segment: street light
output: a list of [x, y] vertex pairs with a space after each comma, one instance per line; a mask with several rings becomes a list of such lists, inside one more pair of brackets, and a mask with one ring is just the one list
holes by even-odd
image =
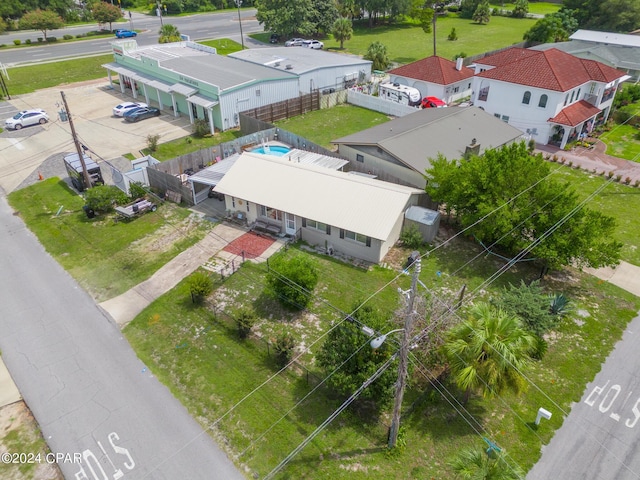
[[386, 340], [389, 335], [397, 332], [404, 331], [404, 327], [400, 329], [396, 329], [389, 332], [373, 339], [370, 343], [371, 348], [376, 349], [380, 347]]
[[158, 0], [157, 5], [157, 11], [156, 9], [157, 14], [160, 18], [161, 24], [161, 28], [163, 25], [163, 18], [161, 6], [160, 2]]
[[240, 29], [241, 41], [242, 48], [244, 51], [244, 45], [243, 36], [241, 19], [240, 12], [240, 7], [242, 4], [242, 0], [235, 0], [238, 10], [238, 17]]

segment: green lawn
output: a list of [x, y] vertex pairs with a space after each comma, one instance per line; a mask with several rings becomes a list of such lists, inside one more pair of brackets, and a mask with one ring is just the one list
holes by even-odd
[[[51, 178], [10, 194], [8, 198], [11, 205], [35, 234], [48, 252], [99, 302], [120, 294], [148, 278], [171, 259], [203, 237], [209, 225], [198, 226], [187, 210], [167, 202], [155, 212], [146, 214], [128, 222], [114, 222], [113, 215], [99, 216], [94, 219], [88, 219], [82, 209], [85, 201], [58, 178]], [[55, 215], [61, 207], [60, 215]]]
[[11, 95], [30, 93], [36, 90], [78, 82], [106, 77], [106, 71], [102, 65], [113, 61], [113, 55], [101, 55], [91, 57], [19, 67], [12, 67], [7, 69], [8, 75], [10, 79], [6, 81], [8, 89]]
[[[638, 213], [640, 209], [640, 189], [613, 181], [596, 197], [586, 207], [616, 218], [617, 226], [614, 237], [624, 244], [621, 254], [622, 260], [640, 266], [640, 217]], [[568, 181], [574, 188], [580, 199], [586, 198], [605, 182], [608, 178], [557, 164], [552, 167], [557, 177], [563, 181]]]
[[[557, 12], [561, 8], [562, 4], [561, 3], [543, 2], [539, 2], [531, 1], [528, 3], [529, 7], [529, 14], [539, 14], [544, 15]], [[514, 8], [514, 2], [502, 2], [494, 0], [490, 2], [491, 8], [500, 8], [506, 10], [512, 11]]]
[[[248, 263], [223, 283], [218, 282], [210, 300], [217, 310], [192, 305], [184, 284], [158, 299], [125, 328], [124, 333], [147, 366], [161, 379], [205, 427], [213, 427], [213, 434], [240, 465], [249, 469], [250, 476], [263, 477], [310, 433], [343, 401], [322, 386], [295, 408], [296, 404], [325, 377], [311, 361], [321, 342], [315, 343], [339, 316], [323, 302], [315, 301], [306, 315], [289, 313], [264, 294], [264, 267]], [[481, 438], [438, 392], [432, 390], [426, 377], [415, 370], [405, 397], [404, 437], [408, 445], [394, 456], [385, 452], [388, 416], [377, 416], [363, 406], [346, 410], [287, 466], [280, 478], [453, 478], [445, 462], [464, 446], [484, 446]], [[550, 342], [548, 355], [529, 370], [530, 378], [565, 411], [581, 397], [585, 384], [591, 380], [628, 323], [640, 306], [640, 300], [608, 284], [576, 273], [577, 282], [570, 285], [548, 276], [544, 283], [550, 291], [563, 290], [579, 308], [591, 313], [581, 327], [572, 316], [565, 319]], [[538, 458], [541, 445], [549, 441], [564, 415], [534, 388], [518, 399], [508, 394], [489, 401], [475, 396], [466, 409], [483, 425], [485, 435], [507, 449], [512, 459], [528, 470]], [[319, 266], [321, 280], [315, 292], [337, 308], [347, 309], [355, 302], [382, 288], [372, 301], [391, 314], [398, 308], [397, 287], [406, 288], [409, 280], [405, 275], [393, 282], [395, 271], [377, 267], [370, 271], [354, 268], [323, 256], [314, 256]], [[501, 264], [484, 256], [451, 275], [478, 253], [476, 247], [461, 240], [432, 254], [424, 265], [421, 278], [439, 298], [452, 299], [461, 284], [469, 285], [468, 293]], [[237, 404], [278, 370], [266, 343], [285, 327], [293, 332], [298, 345], [304, 343], [307, 354], [294, 366]], [[252, 305], [261, 317], [250, 341], [239, 341], [229, 316], [236, 308]], [[486, 290], [485, 296], [494, 294], [498, 286], [524, 278], [531, 281], [536, 272], [520, 266]], [[540, 405], [546, 405], [556, 413], [537, 432], [529, 428]], [[291, 247], [284, 255], [309, 255]], [[448, 382], [443, 383], [447, 391], [460, 395]], [[418, 361], [429, 352], [415, 351]]]
[[599, 138], [607, 145], [606, 154], [632, 161], [640, 162], [640, 128], [627, 124], [613, 124], [613, 128], [609, 131], [602, 134]]

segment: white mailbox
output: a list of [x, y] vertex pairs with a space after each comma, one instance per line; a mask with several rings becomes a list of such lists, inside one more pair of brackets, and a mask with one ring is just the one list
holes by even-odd
[[544, 418], [548, 420], [552, 417], [552, 413], [545, 409], [541, 407], [542, 408], [539, 408], [535, 422], [536, 425], [539, 425], [541, 418]]

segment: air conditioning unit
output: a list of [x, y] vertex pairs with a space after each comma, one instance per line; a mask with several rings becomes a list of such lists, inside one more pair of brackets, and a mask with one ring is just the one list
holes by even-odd
[[293, 66], [291, 64], [287, 64], [285, 68], [287, 69], [285, 70], [289, 70], [293, 69]]

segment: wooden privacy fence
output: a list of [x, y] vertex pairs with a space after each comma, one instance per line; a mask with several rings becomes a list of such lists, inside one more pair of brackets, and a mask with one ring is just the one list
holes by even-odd
[[301, 115], [308, 112], [320, 109], [320, 92], [317, 90], [309, 94], [302, 95], [298, 97], [244, 111], [242, 113], [262, 121], [272, 123], [279, 120], [283, 120], [295, 116]]

